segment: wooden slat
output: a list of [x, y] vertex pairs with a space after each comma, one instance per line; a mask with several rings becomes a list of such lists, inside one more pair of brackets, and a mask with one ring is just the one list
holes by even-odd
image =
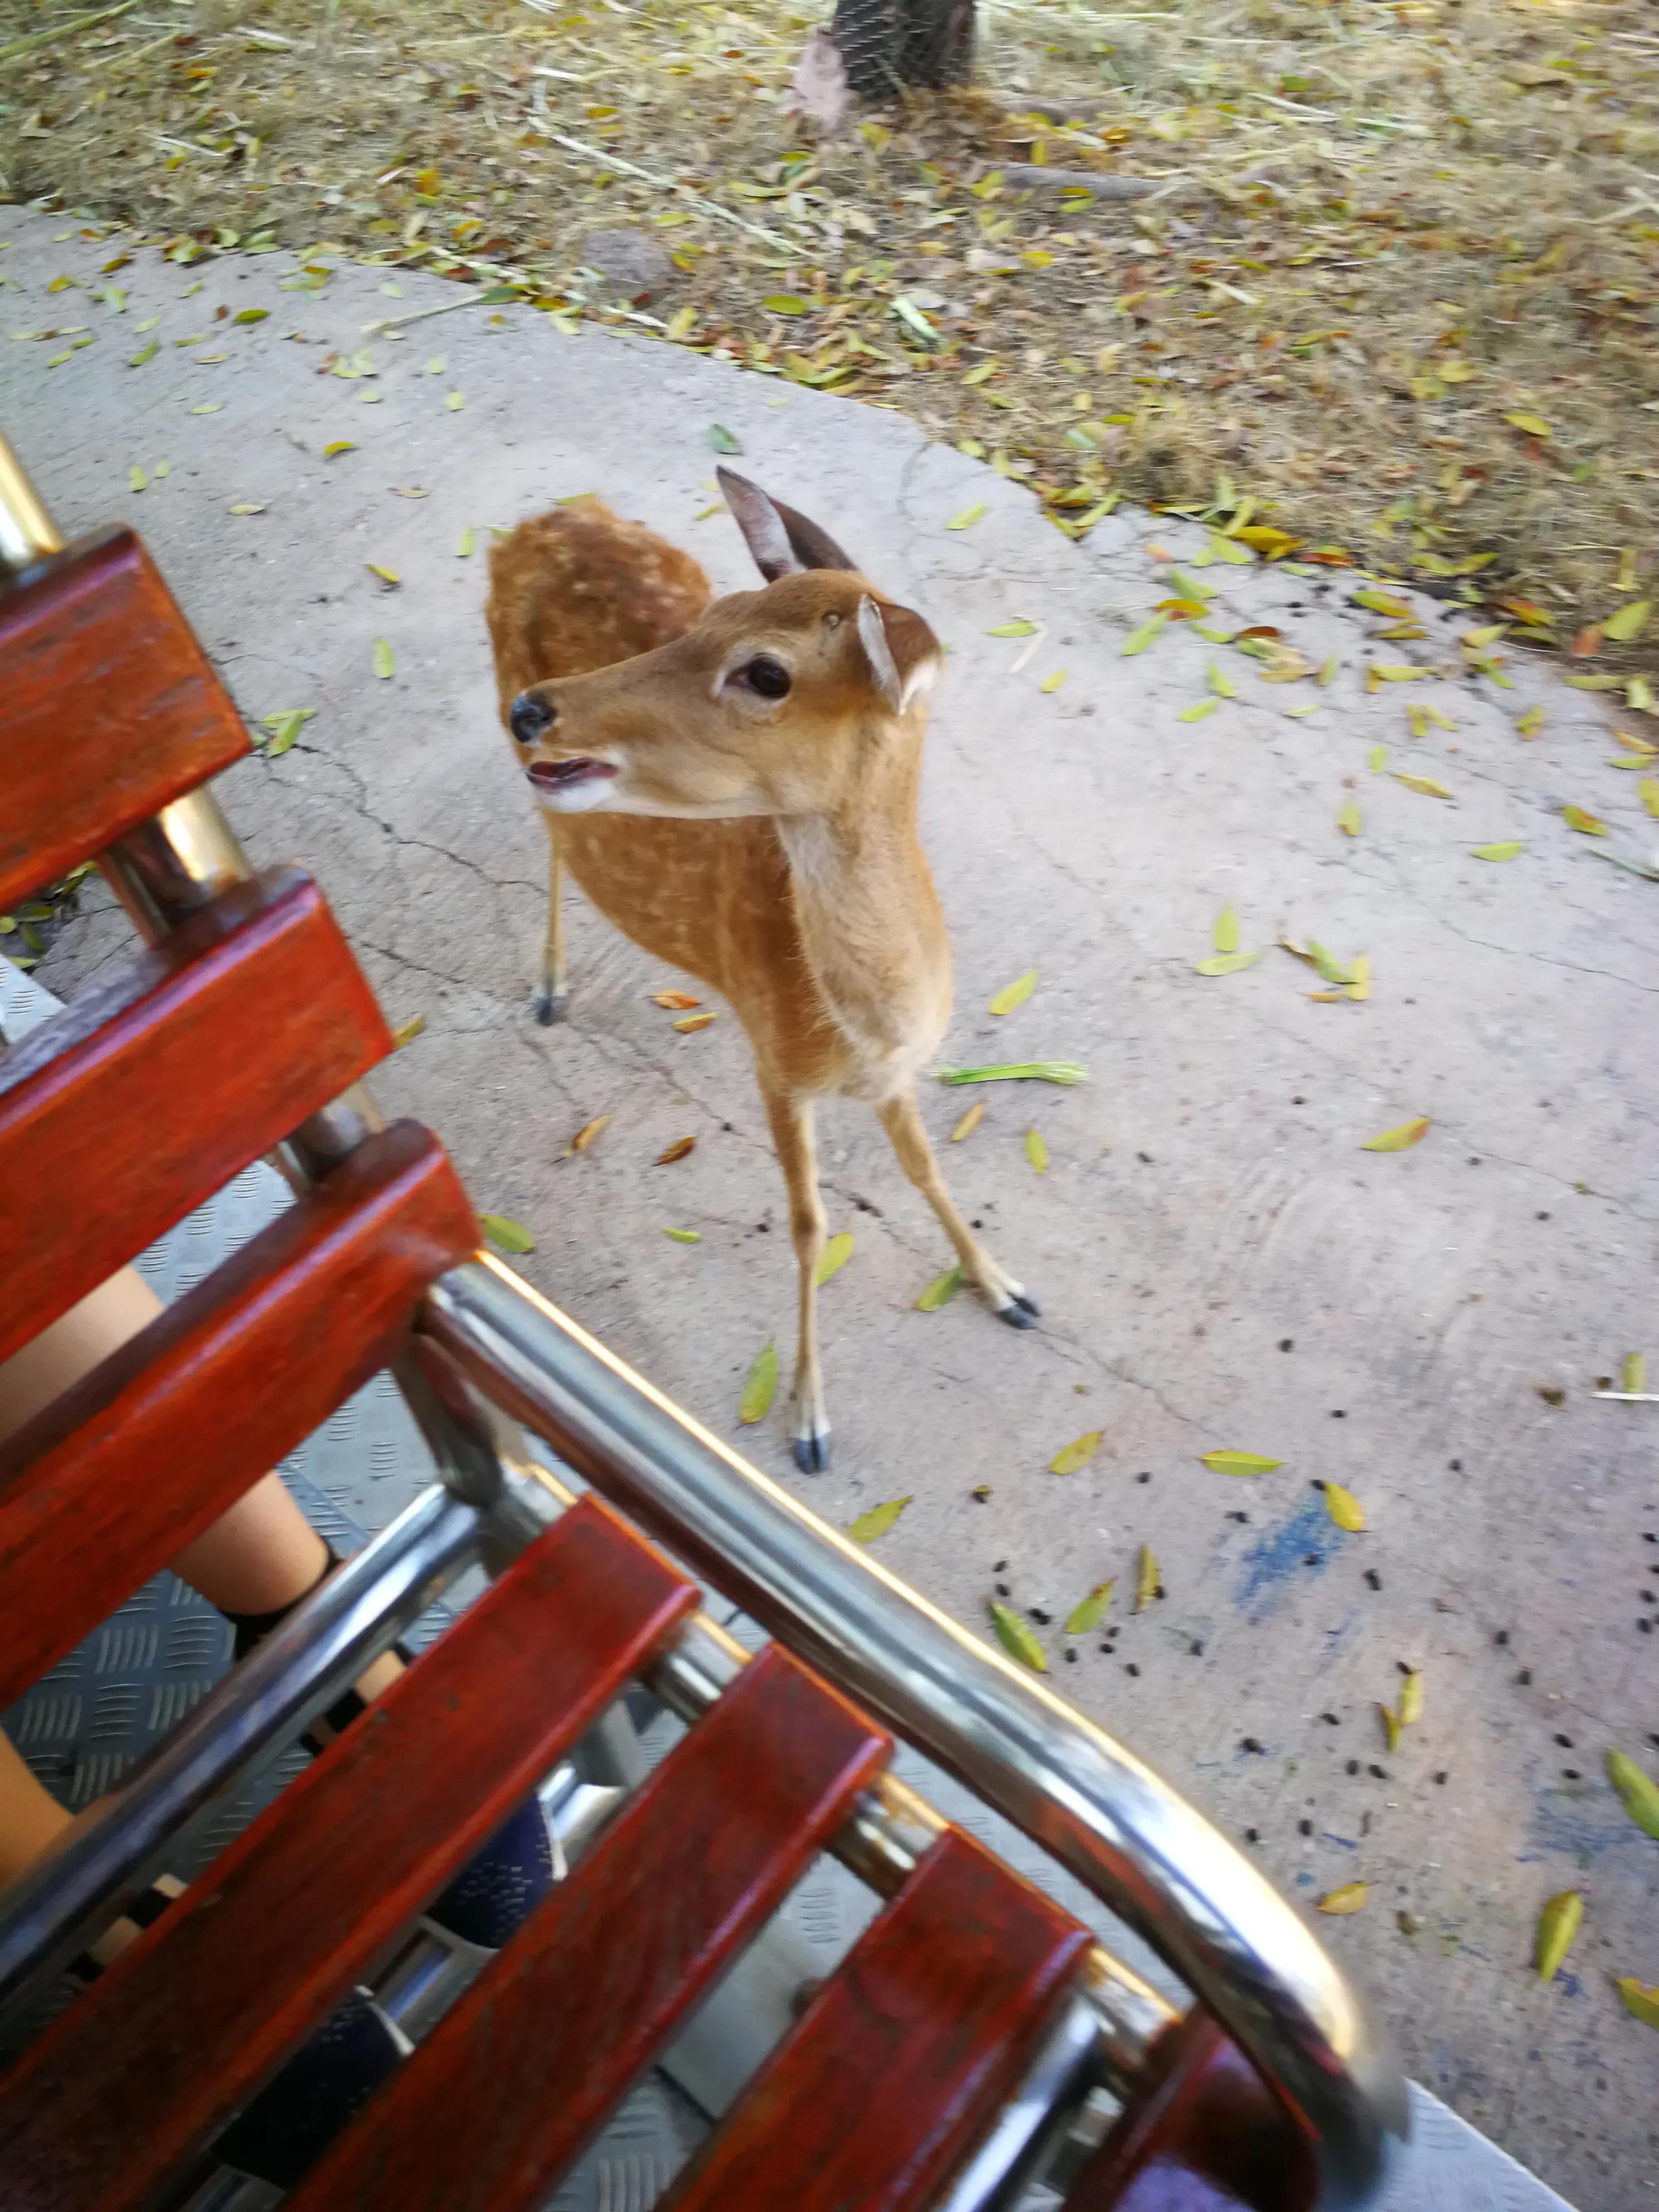
[[376, 1950], [430, 1899], [534, 1783], [587, 1728], [696, 1602], [694, 1589], [598, 1501], [588, 1498], [562, 1518], [192, 1886], [21, 2058], [0, 2086], [0, 2194], [9, 2212], [137, 2212], [321, 2018]]
[[538, 2204], [742, 1942], [757, 1933], [891, 1753], [884, 1734], [774, 1645], [753, 1663], [659, 1768], [568, 1881], [548, 1899], [432, 2034], [384, 2096], [371, 2106], [291, 2198], [286, 2212], [524, 2212]]
[[141, 544], [131, 530], [121, 527], [82, 541], [48, 562], [21, 587], [0, 592], [0, 696], [4, 701], [4, 741], [0, 745], [0, 911], [99, 850], [250, 750], [241, 719]]
[[1164, 2033], [1148, 2058], [1153, 2084], [1121, 2116], [1066, 2196], [1064, 2212], [1310, 2212], [1317, 2196], [1317, 2177], [1309, 2138], [1211, 2016], [1195, 2008]]
[[0, 1358], [2, 1361], [390, 1051], [392, 1042], [376, 1001], [315, 885], [298, 870], [276, 869], [227, 893], [154, 951], [140, 953], [0, 1058]]
[[1087, 1931], [957, 1831], [942, 1837], [900, 1896], [865, 1934], [659, 2209], [671, 2212], [905, 2212], [927, 2204], [986, 2128], [1048, 2026], [1089, 1944]]
[[9, 1704], [304, 1438], [392, 1355], [427, 1285], [477, 1247], [477, 1228], [466, 1196], [435, 1138], [406, 1121], [369, 1139], [346, 1163], [0, 1449], [0, 1710]]

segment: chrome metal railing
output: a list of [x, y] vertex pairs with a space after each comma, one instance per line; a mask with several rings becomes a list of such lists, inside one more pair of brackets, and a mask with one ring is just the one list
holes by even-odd
[[[518, 1449], [501, 1415], [521, 1424], [793, 1650], [1020, 1827], [1151, 1944], [1283, 2092], [1316, 2141], [1322, 2208], [1362, 2207], [1377, 2193], [1407, 2126], [1404, 2078], [1342, 1974], [1298, 1916], [1233, 1845], [1133, 1754], [1031, 1676], [939, 1613], [696, 1423], [505, 1267], [483, 1255], [444, 1276], [426, 1298], [418, 1346], [393, 1370], [438, 1461], [445, 1487], [428, 1492], [212, 1693], [79, 1830], [59, 1856], [0, 1900], [0, 2002], [30, 1987], [143, 1885], [168, 1839], [329, 1700], [454, 1574], [479, 1557], [497, 1566], [568, 1502], [570, 1493]], [[1063, 2015], [1011, 2107], [949, 2197], [950, 2212], [999, 2203], [1054, 2118], [1098, 2083], [1127, 2098], [1145, 2081], [1149, 2045], [1176, 2016], [1162, 1997], [1098, 1945], [1091, 1958], [1081, 2008]], [[141, 934], [154, 942], [251, 869], [215, 799], [204, 790], [180, 799], [100, 858]], [[945, 1823], [914, 1793], [890, 1778], [872, 1791], [831, 1849], [878, 1893], [896, 1890]], [[653, 1670], [648, 1685], [687, 1720], [706, 1711], [746, 1660], [741, 1646], [699, 1615]], [[379, 1119], [361, 1085], [294, 1134], [281, 1164], [296, 1184], [326, 1172]], [[63, 544], [3, 439], [0, 439], [0, 568], [23, 568]]]

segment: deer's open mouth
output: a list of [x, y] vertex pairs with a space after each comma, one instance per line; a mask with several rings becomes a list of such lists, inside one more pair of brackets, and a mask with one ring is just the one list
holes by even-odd
[[588, 757], [577, 757], [557, 762], [538, 761], [530, 764], [526, 771], [538, 797], [557, 801], [563, 797], [611, 778], [619, 773], [617, 766]]

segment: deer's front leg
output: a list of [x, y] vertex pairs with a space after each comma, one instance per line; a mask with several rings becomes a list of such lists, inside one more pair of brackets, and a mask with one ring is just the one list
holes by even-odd
[[545, 1027], [562, 1020], [568, 1006], [568, 985], [562, 902], [565, 870], [555, 823], [549, 817], [545, 820], [549, 842], [549, 912], [538, 988], [533, 1004], [537, 1021]]
[[817, 1271], [825, 1244], [825, 1218], [818, 1194], [811, 1102], [781, 1092], [768, 1092], [764, 1100], [775, 1148], [787, 1188], [792, 1237], [798, 1265], [799, 1308], [798, 1354], [791, 1400], [792, 1440], [796, 1465], [805, 1472], [826, 1471], [830, 1464], [830, 1427], [825, 1411], [817, 1340]]
[[906, 1176], [926, 1197], [957, 1252], [963, 1274], [1003, 1321], [1016, 1328], [1030, 1328], [1041, 1310], [1036, 1304], [980, 1244], [954, 1205], [933, 1155], [912, 1089], [905, 1091], [876, 1109]]

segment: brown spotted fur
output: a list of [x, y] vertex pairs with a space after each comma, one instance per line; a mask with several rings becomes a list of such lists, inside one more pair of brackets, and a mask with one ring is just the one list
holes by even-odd
[[[915, 1103], [914, 1076], [942, 1037], [951, 1009], [948, 939], [915, 823], [927, 701], [896, 715], [877, 691], [855, 629], [860, 599], [878, 599], [892, 635], [917, 652], [937, 652], [927, 627], [848, 570], [812, 570], [716, 602], [693, 559], [591, 497], [524, 523], [492, 550], [488, 608], [502, 719], [516, 759], [573, 757], [623, 743], [635, 787], [665, 803], [726, 788], [735, 760], [757, 811], [691, 819], [621, 811], [541, 813], [550, 842], [552, 888], [547, 981], [562, 1010], [562, 867], [616, 926], [659, 959], [687, 970], [725, 996], [744, 1025], [791, 1197], [791, 1222], [801, 1270], [801, 1353], [796, 1373], [796, 1433], [828, 1437], [817, 1369], [812, 1279], [825, 1235], [811, 1141], [811, 1101], [836, 1092], [873, 1103], [908, 1176], [931, 1200], [971, 1280], [1006, 1317], [1035, 1310], [961, 1221], [938, 1174]], [[714, 694], [733, 651], [788, 641], [798, 674], [787, 713], [743, 723]], [[513, 701], [531, 690], [557, 703], [559, 722], [529, 753], [509, 735]]]

